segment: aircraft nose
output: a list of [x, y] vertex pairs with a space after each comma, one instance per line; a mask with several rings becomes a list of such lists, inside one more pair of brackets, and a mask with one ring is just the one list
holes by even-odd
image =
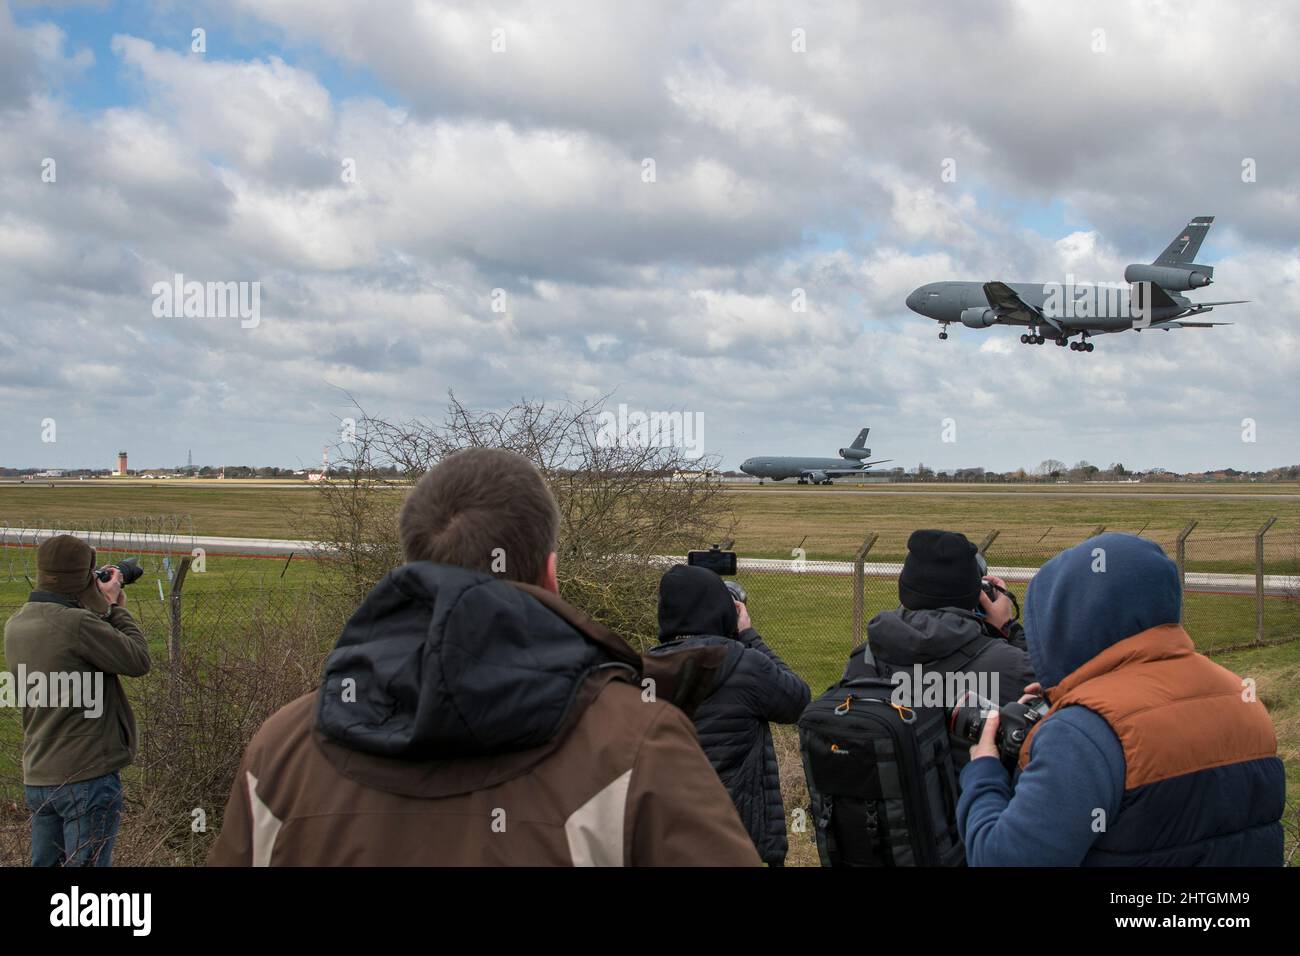
[[921, 290], [918, 288], [910, 293], [905, 300], [908, 308], [915, 312], [920, 312]]

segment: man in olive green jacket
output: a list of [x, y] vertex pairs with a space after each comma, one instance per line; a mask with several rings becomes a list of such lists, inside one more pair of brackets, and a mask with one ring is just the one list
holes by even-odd
[[120, 570], [113, 568], [106, 582], [95, 575], [95, 550], [73, 535], [57, 535], [43, 542], [37, 553], [37, 589], [5, 625], [4, 640], [8, 690], [22, 710], [24, 737], [23, 765], [26, 800], [32, 815], [32, 865], [109, 865], [120, 818], [122, 795], [119, 771], [133, 761], [137, 744], [136, 722], [118, 675], [143, 676], [151, 668], [147, 641], [126, 609]]

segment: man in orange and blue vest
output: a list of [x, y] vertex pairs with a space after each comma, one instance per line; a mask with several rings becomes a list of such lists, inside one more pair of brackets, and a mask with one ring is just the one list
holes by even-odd
[[1258, 866], [1282, 864], [1285, 781], [1272, 722], [1250, 683], [1198, 653], [1180, 623], [1182, 594], [1176, 566], [1155, 543], [1131, 535], [1108, 533], [1088, 540], [1045, 563], [1029, 587], [1025, 609], [1026, 644], [1050, 711], [1028, 732], [1013, 778], [998, 756], [996, 715], [991, 715], [962, 775], [958, 822], [970, 865]]

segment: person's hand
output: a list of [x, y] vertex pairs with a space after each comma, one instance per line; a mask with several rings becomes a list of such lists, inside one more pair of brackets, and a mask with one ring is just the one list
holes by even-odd
[[738, 616], [737, 629], [738, 634], [743, 632], [752, 626], [750, 618], [745, 604], [738, 601], [734, 601]]
[[122, 576], [120, 571], [116, 566], [109, 568], [110, 576], [108, 581], [104, 581], [96, 577], [96, 581], [98, 588], [111, 605], [124, 606], [126, 598], [122, 582]]
[[996, 742], [996, 735], [1000, 718], [999, 714], [996, 710], [989, 713], [984, 725], [979, 742], [971, 746], [970, 755], [971, 761], [984, 757], [1001, 758]]
[[[982, 589], [980, 595], [980, 605], [984, 612], [986, 619], [1001, 632], [1014, 617], [1014, 609], [1013, 604], [1009, 596], [1001, 590], [997, 592], [996, 600], [990, 598]], [[990, 575], [984, 579], [994, 584], [1001, 589], [1005, 589], [1005, 583], [1002, 579]]]
[[1024, 687], [1023, 694], [1019, 699], [1019, 703], [1026, 704], [1032, 700], [1043, 696], [1042, 684], [1036, 681]]

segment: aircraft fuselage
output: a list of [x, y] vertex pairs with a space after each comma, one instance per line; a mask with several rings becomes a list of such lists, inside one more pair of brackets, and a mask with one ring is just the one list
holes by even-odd
[[798, 478], [810, 472], [821, 472], [833, 477], [840, 476], [847, 470], [862, 471], [860, 460], [841, 458], [787, 456], [752, 457], [741, 463], [740, 470], [752, 476], [777, 480], [789, 478]]
[[[1193, 305], [1184, 297], [1170, 293], [1177, 306], [1150, 308], [1149, 320], [1142, 309], [1132, 305], [1130, 288], [1104, 284], [1054, 284], [1008, 283], [1011, 289], [1028, 304], [1039, 309], [1067, 330], [1104, 333], [1121, 331], [1167, 321], [1187, 312]], [[912, 311], [942, 323], [962, 324], [962, 314], [968, 310], [989, 310], [990, 306], [981, 281], [941, 281], [920, 286], [907, 297], [906, 304]], [[1027, 326], [1029, 322], [1012, 319], [998, 319], [994, 324]]]

